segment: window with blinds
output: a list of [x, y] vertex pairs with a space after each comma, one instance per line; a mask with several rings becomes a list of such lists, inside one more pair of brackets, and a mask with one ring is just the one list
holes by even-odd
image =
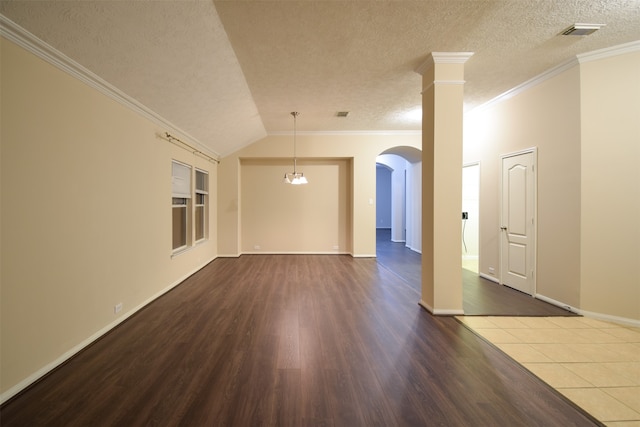
[[189, 211], [191, 196], [191, 167], [176, 161], [172, 161], [172, 249], [174, 253], [186, 249], [189, 244], [190, 228]]
[[208, 183], [209, 177], [207, 172], [197, 169], [196, 168], [195, 175], [196, 179], [195, 192], [195, 241], [198, 242], [207, 238], [208, 230]]

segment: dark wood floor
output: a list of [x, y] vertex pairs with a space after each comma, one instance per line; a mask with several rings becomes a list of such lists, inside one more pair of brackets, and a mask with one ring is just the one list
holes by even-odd
[[451, 317], [434, 317], [418, 306], [415, 290], [396, 274], [372, 260], [338, 255], [254, 255], [231, 259], [217, 259], [170, 292], [162, 296], [12, 401], [1, 407], [1, 426], [263, 426], [584, 426], [600, 424], [534, 376]]
[[[575, 316], [575, 314], [518, 291], [483, 278], [473, 272], [463, 269], [462, 273], [463, 287], [463, 308], [465, 315], [520, 316]], [[391, 233], [389, 229], [377, 229], [377, 257], [380, 264], [397, 275], [419, 294], [421, 293], [421, 255], [407, 248], [404, 243], [390, 242]]]

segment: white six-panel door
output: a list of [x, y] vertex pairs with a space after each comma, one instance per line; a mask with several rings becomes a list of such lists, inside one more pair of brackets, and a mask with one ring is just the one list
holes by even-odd
[[501, 225], [500, 227], [501, 251], [500, 277], [501, 283], [533, 296], [535, 292], [535, 217], [536, 153], [534, 149], [502, 157]]

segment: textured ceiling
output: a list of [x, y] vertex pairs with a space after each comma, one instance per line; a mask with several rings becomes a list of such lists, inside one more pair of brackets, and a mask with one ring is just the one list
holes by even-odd
[[0, 13], [65, 54], [192, 136], [217, 154], [226, 154], [265, 136], [265, 130], [238, 62], [212, 2], [203, 1], [11, 1], [1, 0]]
[[[0, 12], [181, 128], [221, 155], [227, 154], [272, 132], [291, 131], [292, 123], [289, 111], [300, 110], [299, 131], [397, 131], [421, 129], [420, 119], [404, 115], [420, 106], [420, 76], [414, 72], [430, 52], [462, 51], [475, 53], [465, 66], [465, 103], [468, 110], [575, 56], [575, 55], [640, 39], [640, 0], [540, 0], [308, 1], [65, 1], [1, 0]], [[578, 22], [607, 24], [602, 30], [585, 37], [557, 35], [569, 25]], [[351, 111], [347, 118], [334, 117], [337, 111]]]

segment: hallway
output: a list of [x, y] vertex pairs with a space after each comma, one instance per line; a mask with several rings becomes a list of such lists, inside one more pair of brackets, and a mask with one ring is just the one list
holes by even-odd
[[[463, 285], [463, 308], [465, 315], [522, 316], [575, 316], [575, 314], [507, 287], [482, 278], [473, 272], [463, 269], [462, 273]], [[390, 242], [390, 229], [377, 229], [377, 262], [394, 273], [418, 294], [417, 302], [421, 293], [421, 255], [409, 249], [403, 243]]]

